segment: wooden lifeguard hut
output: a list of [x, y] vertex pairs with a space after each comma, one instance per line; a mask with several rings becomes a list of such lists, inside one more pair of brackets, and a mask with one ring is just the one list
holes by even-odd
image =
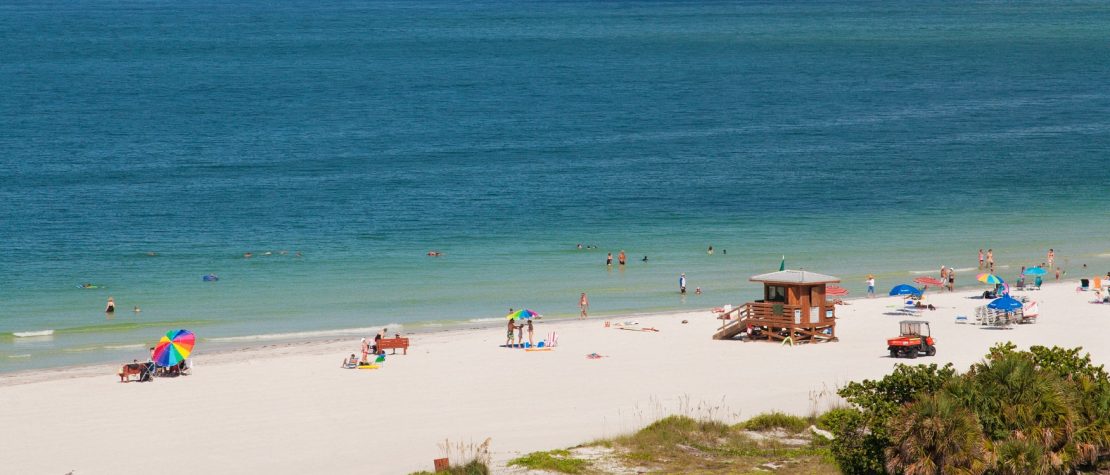
[[722, 325], [712, 337], [718, 340], [730, 339], [747, 330], [751, 340], [785, 341], [788, 337], [792, 343], [836, 341], [835, 325], [836, 321], [835, 307], [831, 301], [826, 300], [826, 285], [840, 282], [840, 278], [802, 270], [782, 270], [750, 277], [750, 281], [763, 283], [763, 299], [749, 302], [721, 314]]

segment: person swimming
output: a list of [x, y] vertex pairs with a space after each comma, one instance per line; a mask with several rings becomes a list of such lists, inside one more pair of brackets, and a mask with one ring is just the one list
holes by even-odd
[[648, 256], [644, 255], [646, 256], [643, 256], [642, 261], [643, 262], [647, 262], [648, 260]]

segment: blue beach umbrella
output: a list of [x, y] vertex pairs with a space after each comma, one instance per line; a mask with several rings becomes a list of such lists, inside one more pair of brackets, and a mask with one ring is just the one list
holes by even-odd
[[1040, 267], [1031, 267], [1024, 270], [1025, 275], [1038, 276], [1042, 276], [1048, 273], [1046, 270]]
[[913, 286], [906, 284], [901, 284], [892, 288], [889, 294], [891, 296], [921, 295], [921, 291]]
[[1020, 301], [1008, 296], [1004, 296], [989, 302], [988, 307], [992, 309], [1007, 311], [1007, 312], [1021, 309], [1023, 305]]

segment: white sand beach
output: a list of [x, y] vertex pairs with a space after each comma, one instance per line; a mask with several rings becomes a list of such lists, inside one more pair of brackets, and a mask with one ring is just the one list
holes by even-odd
[[[340, 370], [342, 357], [358, 350], [358, 342], [275, 345], [210, 355], [199, 345], [192, 376], [121, 385], [113, 367], [102, 366], [0, 376], [0, 472], [16, 474], [118, 474], [272, 473], [389, 474], [432, 469], [432, 460], [443, 455], [437, 443], [491, 441], [494, 460], [502, 462], [525, 452], [557, 448], [632, 431], [673, 412], [709, 416], [732, 422], [774, 409], [804, 415], [836, 403], [835, 389], [849, 381], [883, 376], [897, 363], [954, 363], [960, 371], [981, 358], [992, 344], [1009, 340], [1024, 348], [1033, 345], [1083, 346], [1097, 363], [1109, 363], [1110, 305], [1093, 305], [1093, 292], [1076, 293], [1074, 281], [1016, 294], [1028, 296], [1040, 302], [1040, 322], [1001, 330], [954, 323], [957, 314], [971, 317], [984, 300], [970, 298], [976, 291], [931, 292], [927, 300], [939, 309], [920, 314], [930, 322], [939, 349], [936, 357], [905, 360], [888, 358], [884, 340], [897, 334], [900, 316], [884, 315], [902, 305], [897, 298], [854, 299], [838, 309], [838, 343], [786, 347], [773, 343], [711, 340], [719, 321], [707, 310], [676, 314], [607, 318], [612, 322], [635, 321], [660, 332], [623, 331], [603, 326], [604, 319], [537, 322], [537, 337], [557, 329], [561, 344], [552, 352], [529, 352], [498, 347], [505, 341], [503, 327], [413, 335], [408, 355], [390, 356], [383, 370]], [[689, 299], [691, 307], [741, 303], [736, 296], [706, 295]], [[607, 356], [597, 360], [584, 357], [594, 352]]]

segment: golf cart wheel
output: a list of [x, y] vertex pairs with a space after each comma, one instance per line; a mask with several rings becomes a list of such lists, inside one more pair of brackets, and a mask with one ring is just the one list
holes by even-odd
[[911, 348], [907, 353], [907, 357], [911, 359], [915, 359], [919, 356], [919, 352], [917, 348]]
[[899, 357], [899, 353], [898, 350], [894, 349], [890, 349], [889, 351], [891, 359], [892, 358], [897, 358]]
[[935, 356], [936, 352], [936, 347], [931, 345], [927, 347], [926, 351], [926, 355], [929, 356]]

